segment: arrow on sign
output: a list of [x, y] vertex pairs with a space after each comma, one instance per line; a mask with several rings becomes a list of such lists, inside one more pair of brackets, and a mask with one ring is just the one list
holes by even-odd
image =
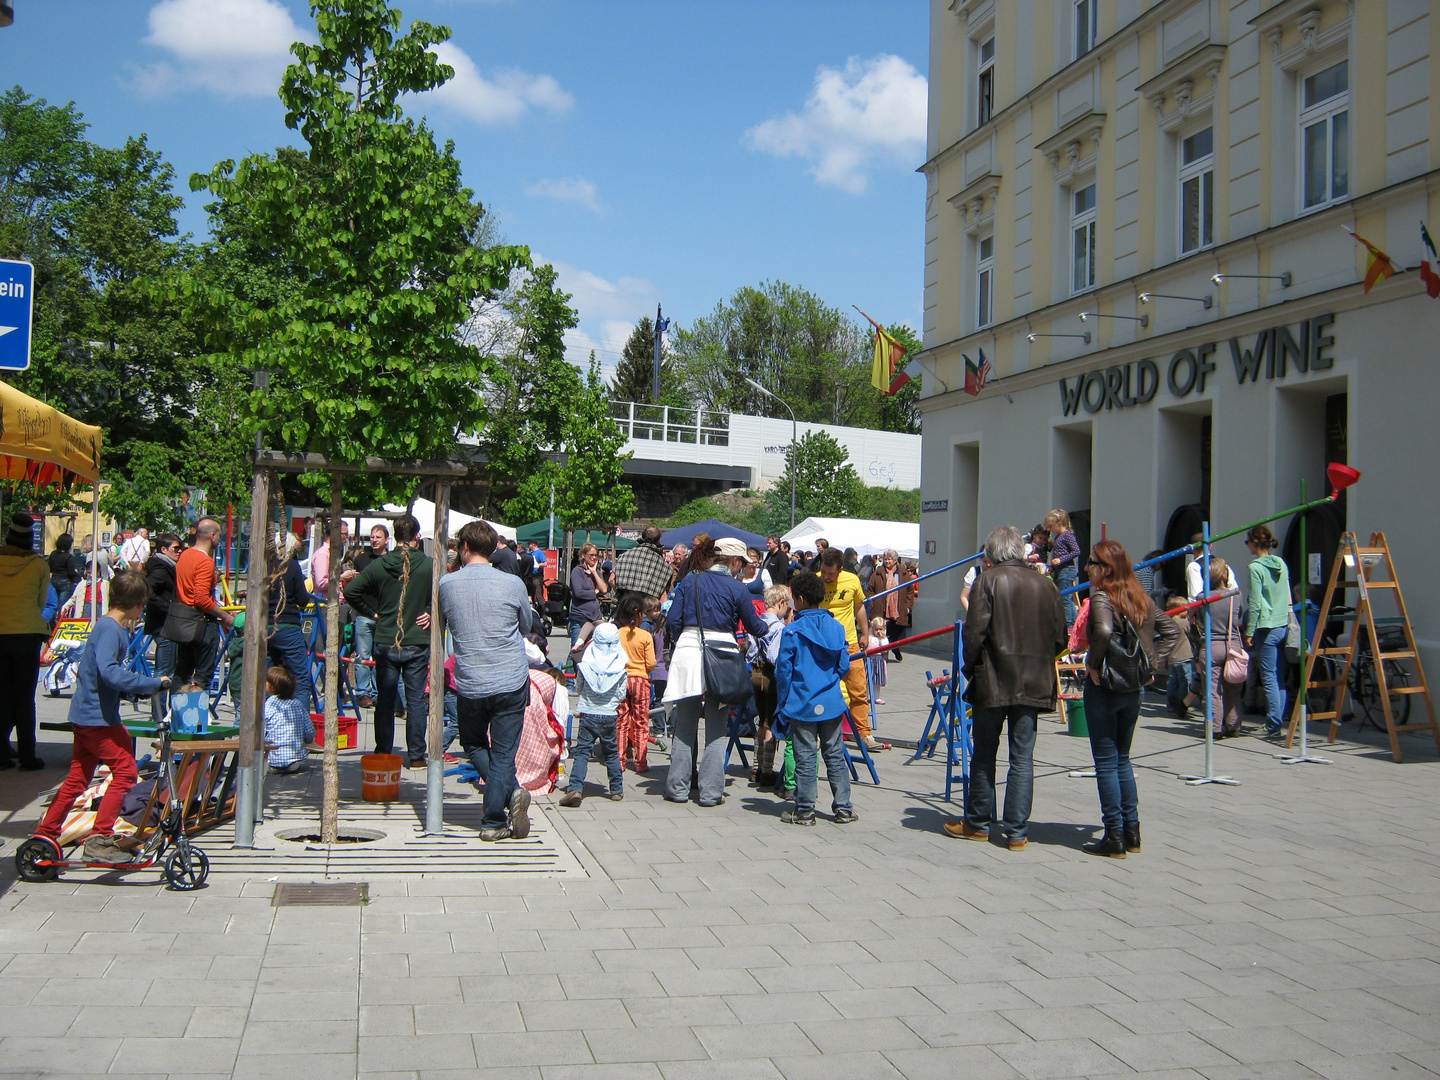
[[0, 326], [0, 338], [18, 329], [18, 327], [8, 326]]

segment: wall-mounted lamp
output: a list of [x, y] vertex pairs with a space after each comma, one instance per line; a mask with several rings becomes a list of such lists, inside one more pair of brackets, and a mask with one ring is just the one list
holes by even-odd
[[1234, 278], [1277, 280], [1281, 282], [1282, 287], [1289, 287], [1292, 283], [1292, 275], [1288, 271], [1278, 275], [1215, 273], [1211, 279], [1217, 286], [1227, 279]]
[[1138, 322], [1143, 327], [1148, 326], [1148, 314], [1139, 316], [1132, 316], [1116, 314], [1110, 314], [1095, 312], [1082, 312], [1078, 314], [1081, 321], [1096, 317], [1119, 319]]
[[1152, 298], [1164, 298], [1197, 302], [1203, 303], [1204, 308], [1209, 309], [1213, 306], [1213, 299], [1208, 295], [1201, 297], [1194, 297], [1148, 292], [1139, 293], [1139, 299], [1142, 304], [1148, 304]]
[[1063, 338], [1078, 338], [1083, 339], [1084, 344], [1089, 345], [1092, 341], [1092, 335], [1087, 331], [1081, 334], [1031, 333], [1027, 333], [1027, 338], [1032, 344], [1038, 337]]

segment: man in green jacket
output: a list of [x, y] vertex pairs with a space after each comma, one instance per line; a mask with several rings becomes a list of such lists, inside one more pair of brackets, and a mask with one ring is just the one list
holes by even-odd
[[393, 754], [394, 726], [397, 685], [403, 682], [406, 705], [406, 737], [409, 768], [425, 768], [426, 760], [427, 707], [430, 640], [432, 560], [421, 551], [420, 524], [413, 515], [402, 516], [393, 523], [397, 548], [370, 562], [364, 571], [344, 582], [346, 601], [361, 616], [376, 619], [373, 654], [377, 689], [374, 722], [376, 754]]

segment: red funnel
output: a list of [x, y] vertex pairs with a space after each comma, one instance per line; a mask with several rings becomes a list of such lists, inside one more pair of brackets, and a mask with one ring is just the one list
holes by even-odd
[[1334, 489], [1333, 494], [1337, 494], [1341, 491], [1357, 483], [1362, 474], [1358, 471], [1342, 463], [1332, 463], [1327, 466], [1327, 476]]

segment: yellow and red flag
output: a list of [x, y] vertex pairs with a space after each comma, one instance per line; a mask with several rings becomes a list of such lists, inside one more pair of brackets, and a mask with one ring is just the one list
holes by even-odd
[[875, 335], [871, 382], [873, 386], [884, 395], [892, 395], [912, 379], [906, 370], [900, 369], [907, 350], [892, 335], [857, 307], [856, 308], [874, 328]]
[[1364, 293], [1368, 293], [1376, 283], [1398, 272], [1387, 254], [1370, 242], [1351, 230], [1342, 226], [1353, 238], [1367, 249], [1367, 265], [1364, 281]]

